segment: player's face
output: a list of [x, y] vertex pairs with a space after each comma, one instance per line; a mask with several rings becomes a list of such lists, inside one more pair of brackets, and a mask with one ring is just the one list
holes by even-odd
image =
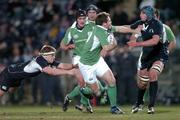
[[49, 63], [53, 63], [55, 59], [55, 54], [51, 54], [53, 55], [49, 55], [48, 54], [47, 59]]
[[78, 17], [77, 22], [79, 27], [84, 27], [86, 21], [86, 17], [84, 16], [82, 17]]
[[143, 11], [140, 13], [140, 17], [142, 21], [146, 21], [147, 20], [147, 16]]
[[110, 17], [108, 17], [107, 20], [107, 29], [110, 29], [112, 25], [112, 22]]
[[97, 16], [97, 12], [94, 10], [89, 10], [87, 13], [88, 20], [92, 21], [96, 21], [95, 20]]

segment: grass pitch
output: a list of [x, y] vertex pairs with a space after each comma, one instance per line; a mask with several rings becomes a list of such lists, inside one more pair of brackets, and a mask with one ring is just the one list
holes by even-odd
[[147, 114], [147, 110], [145, 107], [144, 110], [136, 114], [132, 114], [130, 113], [131, 107], [129, 106], [122, 106], [122, 108], [125, 112], [125, 114], [123, 115], [112, 115], [109, 111], [109, 107], [94, 107], [94, 112], [93, 114], [87, 113], [83, 113], [79, 111], [78, 111], [72, 107], [69, 108], [67, 112], [63, 112], [61, 108], [62, 107], [56, 106], [47, 107], [43, 106], [0, 106], [0, 120], [180, 120], [180, 105], [178, 106], [157, 106], [155, 110], [156, 110], [155, 114], [151, 115]]

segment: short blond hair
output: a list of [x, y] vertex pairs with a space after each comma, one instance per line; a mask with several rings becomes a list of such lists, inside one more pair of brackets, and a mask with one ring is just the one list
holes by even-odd
[[56, 53], [56, 49], [52, 46], [48, 45], [44, 45], [41, 49], [39, 53], [39, 55], [43, 55], [44, 56], [48, 55], [52, 55]]

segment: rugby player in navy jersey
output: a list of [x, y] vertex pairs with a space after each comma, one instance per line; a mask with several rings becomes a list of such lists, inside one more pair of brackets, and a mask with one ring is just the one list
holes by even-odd
[[[73, 75], [74, 73], [74, 69], [70, 69], [73, 67], [71, 65], [63, 63], [59, 63], [55, 61], [55, 56], [56, 50], [54, 47], [47, 45], [46, 45], [41, 48], [41, 49], [38, 56], [30, 61], [22, 63], [14, 64], [12, 64], [6, 67], [0, 74], [0, 97], [4, 95], [6, 91], [7, 92], [13, 92], [17, 87], [21, 85], [21, 81], [24, 79], [30, 78], [38, 75], [43, 72], [44, 73], [46, 73], [50, 75]], [[74, 76], [77, 78], [78, 78], [78, 76]]]
[[140, 107], [142, 103], [143, 105], [143, 97], [147, 87], [147, 86], [149, 82], [149, 94], [150, 98], [148, 108], [148, 114], [153, 114], [154, 112], [154, 108], [158, 87], [158, 77], [162, 71], [164, 67], [164, 66], [168, 60], [168, 49], [167, 40], [163, 38], [163, 25], [159, 20], [155, 19], [154, 13], [154, 9], [150, 6], [146, 6], [141, 9], [140, 18], [142, 19], [129, 26], [132, 28], [136, 28], [140, 27], [142, 29], [140, 37], [141, 37], [142, 41], [132, 41], [128, 42], [128, 45], [134, 47], [142, 47], [142, 51], [140, 56], [139, 59], [138, 79], [138, 92], [137, 101], [135, 105], [132, 110], [132, 113], [137, 113]]

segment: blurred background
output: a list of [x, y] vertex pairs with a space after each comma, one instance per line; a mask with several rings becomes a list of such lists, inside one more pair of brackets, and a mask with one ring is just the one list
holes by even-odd
[[[93, 4], [99, 7], [101, 11], [109, 12], [111, 15], [113, 25], [121, 25], [130, 24], [139, 19], [139, 8], [146, 5], [151, 5], [159, 9], [161, 13], [161, 21], [169, 26], [170, 26], [176, 37], [176, 48], [170, 55], [170, 59], [159, 79], [158, 102], [167, 105], [180, 104], [180, 29], [180, 6], [180, 0], [101, 0], [0, 0], [0, 72], [9, 64], [28, 61], [38, 54], [38, 51], [43, 44], [49, 44], [58, 49], [57, 60], [68, 63], [71, 62], [72, 53], [59, 50], [59, 44], [64, 36], [66, 30], [75, 20], [74, 14], [79, 8], [86, 9], [88, 5]], [[72, 90], [77, 83], [72, 77], [64, 76], [53, 77], [46, 74], [42, 74], [29, 80], [24, 80], [23, 83], [15, 93], [11, 94], [7, 94], [0, 99], [0, 105], [13, 104], [31, 104], [46, 105], [48, 106], [54, 104], [61, 105], [66, 94]], [[106, 58], [107, 63], [111, 68], [117, 80], [118, 98], [118, 104], [133, 104], [136, 99], [137, 90], [136, 81], [136, 69], [138, 57], [140, 52], [140, 48], [129, 48], [126, 44], [130, 36], [129, 34], [122, 34], [114, 33], [115, 36], [118, 42], [118, 48], [109, 54]], [[95, 106], [101, 104], [100, 100], [95, 98], [92, 102]], [[144, 98], [148, 100], [148, 96]]]

